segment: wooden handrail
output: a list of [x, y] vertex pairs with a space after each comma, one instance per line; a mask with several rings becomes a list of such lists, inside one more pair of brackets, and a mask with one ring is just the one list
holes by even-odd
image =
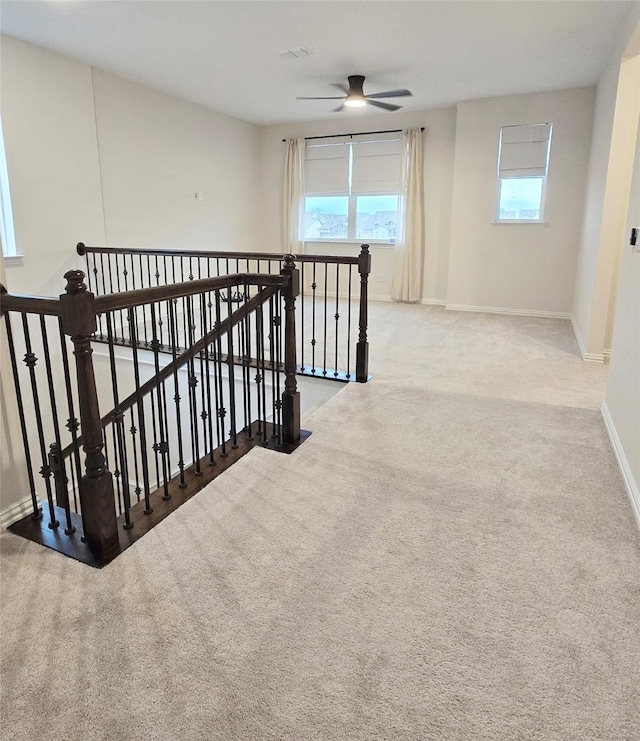
[[[80, 242], [76, 248], [78, 254], [84, 256], [88, 253], [100, 254], [127, 255], [172, 256], [176, 257], [238, 259], [243, 260], [284, 261], [287, 255], [280, 253], [232, 251], [211, 251], [140, 248], [101, 247], [87, 246]], [[293, 256], [296, 262], [311, 262], [337, 264], [358, 264], [358, 256], [344, 256], [308, 254], [297, 254]]]
[[[160, 372], [119, 403], [117, 408], [111, 410], [101, 418], [101, 424], [103, 428], [112, 421], [116, 411], [125, 412], [131, 408], [141, 399], [156, 388], [190, 360], [200, 353], [206, 347], [235, 326], [258, 307], [276, 294], [280, 285], [288, 282], [288, 276], [272, 276], [279, 279], [280, 283], [266, 287], [204, 336], [163, 368]], [[61, 461], [65, 459], [73, 452], [75, 445], [71, 443], [60, 454]], [[83, 438], [79, 437], [76, 444], [80, 444]]]
[[201, 279], [169, 285], [138, 289], [109, 294], [96, 297], [96, 310], [98, 314], [178, 298], [241, 285], [268, 286], [274, 286], [281, 287], [286, 285], [286, 279], [279, 275], [263, 275], [251, 273], [244, 273]]
[[60, 316], [60, 304], [58, 299], [47, 297], [32, 296], [23, 294], [9, 294], [5, 286], [0, 284], [0, 315], [8, 311], [30, 313], [38, 315]]

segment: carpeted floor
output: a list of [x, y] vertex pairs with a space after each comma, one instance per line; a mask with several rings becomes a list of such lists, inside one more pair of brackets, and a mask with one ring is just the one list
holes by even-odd
[[105, 569], [96, 571], [6, 533], [2, 535], [2, 738], [16, 740], [323, 740], [630, 740], [640, 737], [640, 537], [599, 412], [607, 368], [581, 362], [567, 321], [455, 313], [422, 306], [373, 305], [371, 312], [371, 384], [349, 385], [304, 422], [314, 434], [293, 456], [259, 449], [253, 451]]

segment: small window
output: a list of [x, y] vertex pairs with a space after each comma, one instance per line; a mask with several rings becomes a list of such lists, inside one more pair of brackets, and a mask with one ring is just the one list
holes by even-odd
[[6, 257], [14, 257], [17, 255], [10, 195], [8, 173], [1, 122], [0, 120], [0, 240], [2, 247], [2, 254]]
[[501, 127], [498, 160], [498, 173], [496, 222], [526, 223], [543, 222], [544, 205], [551, 139], [552, 125], [549, 123]]

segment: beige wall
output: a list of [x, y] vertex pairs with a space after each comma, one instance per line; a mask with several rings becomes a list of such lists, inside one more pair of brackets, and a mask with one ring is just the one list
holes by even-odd
[[[637, 519], [640, 526], [640, 243], [633, 247], [628, 243], [632, 227], [640, 229], [640, 111], [635, 111], [635, 137], [626, 151], [627, 156], [633, 164], [631, 171], [631, 184], [628, 196], [625, 223], [618, 246], [619, 268], [616, 272], [617, 284], [617, 297], [611, 351], [611, 359], [606, 396], [603, 411]], [[640, 94], [640, 8], [638, 8], [638, 22], [625, 50], [621, 68], [621, 78], [629, 84], [636, 81], [631, 96]]]
[[[84, 264], [74, 251], [77, 241], [98, 245], [159, 246], [242, 250], [254, 248], [257, 127], [93, 70], [89, 66], [2, 35], [0, 47], [2, 70], [2, 116], [18, 251], [23, 255], [22, 264], [7, 264], [3, 282], [11, 292], [55, 296], [64, 291], [64, 272]], [[11, 372], [3, 336], [2, 360], [0, 513], [9, 509], [29, 493], [24, 481], [23, 454]], [[196, 190], [204, 192], [203, 201], [192, 198]], [[59, 351], [50, 350], [54, 366]]]
[[574, 328], [585, 359], [601, 361], [610, 349], [614, 321], [620, 256], [620, 244], [624, 230], [633, 159], [633, 152], [638, 114], [638, 85], [632, 69], [621, 75], [621, 60], [633, 38], [640, 33], [640, 3], [636, 2], [630, 10], [629, 19], [598, 86], [582, 233], [576, 274], [573, 311]]
[[[74, 251], [78, 241], [96, 245], [238, 250], [254, 250], [257, 155], [257, 128], [250, 124], [168, 96], [91, 68], [87, 65], [5, 36], [1, 38], [2, 84], [2, 114], [18, 250], [24, 255], [23, 265], [7, 267], [9, 288], [13, 291], [56, 296], [64, 287], [63, 275], [70, 267], [81, 266]], [[204, 193], [201, 201], [194, 199], [196, 190]]]
[[[112, 246], [223, 250], [252, 250], [254, 246], [254, 200], [257, 129], [251, 124], [186, 102], [97, 70], [92, 71], [103, 191], [107, 243]], [[202, 201], [195, 198], [195, 192], [202, 192]]]
[[90, 67], [86, 65], [7, 37], [2, 37], [0, 48], [2, 68], [2, 116], [13, 209], [17, 249], [24, 256], [23, 267], [7, 267], [7, 281], [11, 290], [46, 295], [58, 295], [64, 287], [63, 274], [76, 264], [75, 245], [80, 239], [101, 244], [105, 241]]
[[[595, 89], [584, 88], [463, 102], [458, 106], [447, 305], [454, 307], [475, 307], [568, 316], [571, 311], [590, 143]], [[544, 218], [547, 225], [492, 225], [495, 216], [497, 160], [500, 126], [536, 123], [553, 122], [553, 129]]]

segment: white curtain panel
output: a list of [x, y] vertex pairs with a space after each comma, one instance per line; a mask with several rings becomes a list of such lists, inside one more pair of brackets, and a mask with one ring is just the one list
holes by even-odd
[[305, 142], [303, 138], [295, 138], [286, 140], [285, 170], [284, 175], [283, 210], [283, 248], [285, 253], [294, 254], [300, 251], [301, 245], [299, 238], [300, 230], [301, 215], [304, 202], [304, 170]]
[[418, 302], [422, 300], [423, 274], [425, 243], [424, 204], [424, 157], [423, 132], [418, 128], [402, 131], [401, 174], [401, 192], [399, 212], [399, 227], [396, 240], [392, 286], [392, 297], [394, 301], [409, 302]]

